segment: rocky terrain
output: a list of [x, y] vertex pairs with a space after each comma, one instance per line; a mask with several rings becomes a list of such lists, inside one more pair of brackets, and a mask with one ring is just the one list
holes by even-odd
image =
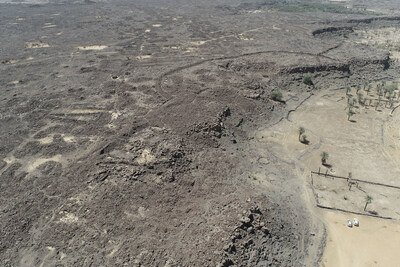
[[[268, 143], [261, 143], [255, 136], [260, 127], [269, 127], [285, 119], [312, 95], [331, 86], [343, 89], [348, 84], [394, 77], [400, 70], [388, 51], [361, 41], [356, 32], [372, 28], [399, 27], [400, 19], [392, 8], [375, 15], [370, 13], [284, 12], [277, 10], [276, 1], [159, 1], [118, 1], [41, 1], [17, 3], [4, 1], [0, 4], [0, 79], [0, 260], [2, 266], [315, 266], [320, 262], [325, 244], [325, 226], [312, 210], [314, 205], [307, 181], [298, 178], [298, 168], [292, 160], [280, 157]], [[283, 99], [271, 99], [271, 92], [283, 92]], [[313, 85], [303, 83], [304, 75], [312, 75]], [[372, 8], [377, 3], [364, 1]]]

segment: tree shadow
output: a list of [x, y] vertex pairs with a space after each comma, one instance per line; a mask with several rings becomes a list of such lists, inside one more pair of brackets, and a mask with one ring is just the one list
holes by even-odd
[[322, 165], [328, 168], [331, 168], [333, 166], [331, 164], [327, 163], [322, 163]]
[[378, 215], [378, 212], [377, 211], [369, 210], [367, 212], [373, 215]]
[[307, 145], [311, 142], [309, 140], [304, 140], [300, 141], [301, 143]]

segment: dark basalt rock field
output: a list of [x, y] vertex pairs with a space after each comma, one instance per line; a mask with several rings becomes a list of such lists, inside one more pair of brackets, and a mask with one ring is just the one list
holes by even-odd
[[[251, 1], [245, 4], [240, 1], [117, 1], [58, 1], [27, 3], [0, 3], [0, 157], [0, 266], [314, 266], [318, 264], [325, 244], [324, 226], [312, 212], [306, 182], [297, 178], [294, 163], [278, 157], [269, 151], [268, 145], [255, 140], [254, 133], [258, 128], [274, 124], [283, 119], [315, 91], [334, 83], [344, 87], [348, 82], [357, 83], [366, 77], [377, 79], [394, 75], [399, 69], [387, 51], [355, 42], [354, 29], [392, 25], [399, 26], [400, 21], [392, 14], [371, 20], [374, 15], [317, 12], [309, 13], [287, 13], [268, 8], [268, 1]], [[269, 97], [273, 91], [285, 92], [283, 101], [274, 101]], [[313, 76], [314, 86], [305, 85], [302, 80], [305, 74]]]

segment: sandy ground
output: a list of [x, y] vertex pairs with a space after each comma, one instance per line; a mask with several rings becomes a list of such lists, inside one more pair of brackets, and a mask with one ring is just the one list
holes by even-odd
[[379, 266], [398, 266], [398, 250], [400, 242], [400, 225], [395, 223], [390, 220], [377, 219], [366, 216], [357, 216], [361, 226], [349, 228], [346, 224], [347, 219], [353, 219], [353, 215], [342, 213], [330, 212], [324, 212], [324, 217], [328, 235], [326, 250], [322, 261], [321, 266], [328, 267], [351, 266], [356, 267]]
[[[331, 155], [327, 163], [332, 164], [327, 173], [346, 177], [348, 172], [352, 172], [353, 178], [398, 186], [397, 178], [399, 174], [398, 148], [399, 142], [399, 123], [400, 114], [396, 111], [391, 114], [391, 109], [387, 108], [382, 104], [378, 108], [357, 106], [355, 115], [351, 118], [353, 122], [347, 120], [345, 108], [347, 104], [344, 90], [337, 90], [330, 88], [321, 91], [312, 96], [289, 115], [289, 120], [284, 120], [273, 127], [261, 130], [256, 135], [259, 141], [268, 144], [272, 149], [274, 154], [280, 158], [290, 159], [297, 167], [299, 178], [304, 180], [311, 192], [310, 172], [320, 170], [325, 173], [326, 167], [321, 165], [320, 155], [322, 151], [326, 151]], [[347, 186], [340, 185], [341, 181], [323, 178], [317, 178], [322, 180], [314, 184], [318, 202], [326, 206], [364, 213], [364, 199], [367, 194], [372, 195], [374, 199], [367, 210], [377, 211], [379, 215], [391, 217], [396, 220], [386, 220], [364, 216], [356, 216], [360, 221], [360, 227], [351, 229], [346, 226], [347, 219], [354, 219], [354, 215], [350, 213], [332, 212], [326, 212], [315, 207], [316, 203], [312, 198], [309, 202], [310, 208], [320, 217], [327, 227], [327, 246], [323, 257], [322, 266], [396, 266], [396, 257], [400, 238], [399, 209], [399, 190], [377, 186], [361, 185], [361, 190], [355, 189], [348, 191]], [[311, 142], [307, 145], [300, 143], [298, 137], [298, 128], [301, 126], [305, 127], [307, 139]], [[368, 97], [375, 98], [374, 93], [369, 93]], [[312, 192], [307, 196], [313, 198]], [[356, 95], [354, 87], [352, 93]]]

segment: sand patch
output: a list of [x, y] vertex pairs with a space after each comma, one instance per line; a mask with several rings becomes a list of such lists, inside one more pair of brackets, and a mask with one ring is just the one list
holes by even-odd
[[274, 24], [272, 28], [274, 30], [280, 30], [282, 29], [276, 26]]
[[[332, 212], [324, 212], [324, 220], [325, 218], [328, 233], [327, 244], [321, 265], [325, 267], [346, 267], [350, 266], [354, 267], [375, 266], [397, 266], [398, 262], [398, 252], [400, 241], [400, 225], [392, 223], [392, 221], [363, 216]], [[361, 226], [350, 228], [346, 226], [347, 219], [353, 220], [354, 217], [358, 218]]]
[[20, 81], [18, 80], [13, 81], [9, 82], [10, 85], [16, 85], [20, 83]]
[[93, 109], [75, 109], [77, 110], [72, 110], [67, 113], [74, 114], [92, 114], [99, 113], [103, 112], [103, 110]]
[[48, 28], [53, 28], [57, 26], [57, 25], [52, 24], [50, 25], [46, 25], [42, 27], [43, 29]]
[[60, 220], [59, 221], [66, 224], [71, 224], [79, 222], [79, 218], [75, 215], [71, 213], [65, 212], [61, 212], [65, 214], [64, 217], [60, 218]]
[[136, 59], [138, 60], [142, 60], [152, 58], [152, 55], [143, 55], [141, 56], [137, 56]]
[[25, 42], [25, 47], [31, 49], [42, 48], [46, 48], [51, 47], [48, 43], [38, 42], [27, 42], [26, 44]]
[[242, 40], [246, 41], [253, 40], [254, 40], [254, 39], [250, 37], [246, 37], [242, 34], [239, 34], [239, 39]]
[[105, 45], [92, 45], [90, 46], [78, 46], [77, 49], [80, 50], [85, 50], [83, 51], [90, 50], [103, 50], [109, 47]]
[[53, 142], [53, 140], [54, 134], [52, 134], [48, 135], [48, 136], [44, 138], [38, 139], [36, 140], [40, 142], [40, 144], [49, 144]]
[[111, 115], [111, 120], [115, 120], [121, 115], [123, 114], [119, 111], [114, 111], [116, 112], [110, 111]]
[[15, 157], [11, 156], [12, 157], [7, 157], [3, 159], [7, 164], [11, 164], [11, 163], [15, 162], [16, 158], [15, 160]]
[[[40, 144], [49, 144], [53, 142], [54, 134], [51, 134], [46, 137], [39, 139], [36, 140], [40, 142]], [[75, 137], [73, 136], [65, 136], [63, 133], [61, 136], [65, 142], [71, 143], [75, 141]]]
[[31, 172], [35, 170], [40, 165], [50, 161], [60, 162], [62, 157], [62, 155], [58, 154], [60, 155], [56, 155], [50, 158], [42, 158], [36, 159], [27, 164], [27, 168], [26, 168], [28, 172]]
[[144, 149], [141, 155], [137, 160], [138, 163], [141, 164], [146, 164], [154, 160], [155, 156], [151, 154], [150, 150], [146, 149]]
[[1, 64], [5, 64], [5, 65], [17, 63], [19, 60], [13, 59], [3, 59], [5, 60], [1, 60]]
[[201, 41], [194, 41], [188, 42], [192, 45], [194, 45], [199, 46], [205, 44], [207, 41], [208, 43], [208, 40], [205, 40]]
[[75, 142], [75, 137], [73, 136], [66, 136], [62, 135], [63, 138], [65, 142], [70, 143]]

